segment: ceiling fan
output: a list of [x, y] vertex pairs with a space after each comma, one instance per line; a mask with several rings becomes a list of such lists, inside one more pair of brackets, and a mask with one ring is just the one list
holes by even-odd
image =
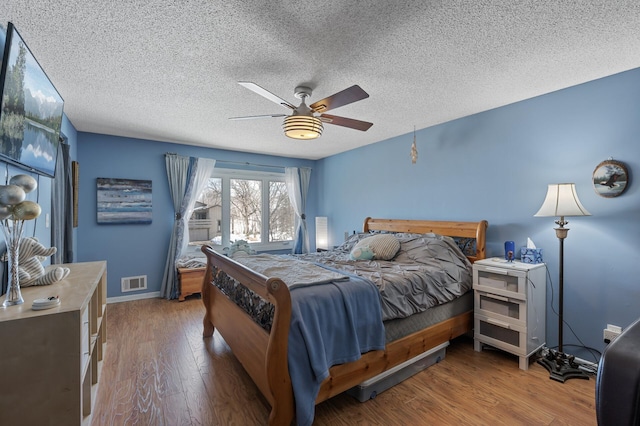
[[304, 140], [318, 138], [323, 132], [323, 122], [363, 131], [369, 130], [373, 123], [332, 115], [324, 114], [324, 112], [370, 97], [367, 93], [356, 84], [348, 88], [307, 106], [305, 102], [312, 94], [311, 88], [304, 86], [295, 87], [294, 95], [301, 100], [300, 106], [295, 106], [256, 84], [251, 82], [238, 82], [244, 87], [280, 105], [293, 110], [292, 115], [280, 114], [261, 115], [255, 116], [235, 117], [229, 118], [233, 120], [254, 119], [261, 118], [284, 117], [283, 127], [285, 135], [291, 138]]

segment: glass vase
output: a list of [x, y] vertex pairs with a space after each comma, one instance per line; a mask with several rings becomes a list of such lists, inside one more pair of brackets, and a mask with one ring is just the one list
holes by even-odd
[[8, 277], [8, 284], [4, 302], [2, 306], [5, 307], [22, 304], [24, 303], [20, 288], [18, 268], [18, 264], [19, 248], [23, 224], [24, 221], [17, 220], [6, 219], [2, 221], [2, 227], [7, 249]]

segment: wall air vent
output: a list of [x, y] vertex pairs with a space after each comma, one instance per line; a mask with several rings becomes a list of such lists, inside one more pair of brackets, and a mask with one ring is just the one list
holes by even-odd
[[121, 291], [126, 292], [142, 290], [147, 289], [147, 275], [141, 275], [143, 276], [125, 277], [121, 278]]

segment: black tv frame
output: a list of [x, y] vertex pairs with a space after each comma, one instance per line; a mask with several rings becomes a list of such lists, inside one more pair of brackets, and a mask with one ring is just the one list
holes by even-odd
[[[63, 116], [64, 101], [55, 87], [13, 24], [8, 22], [2, 64], [0, 71], [0, 160], [37, 174], [54, 178]], [[17, 64], [17, 58], [11, 57], [11, 49], [16, 39], [24, 48], [24, 75], [22, 79], [23, 92], [36, 93], [42, 89], [55, 100], [53, 111], [57, 114], [45, 116], [33, 114], [28, 117], [26, 103], [23, 98], [22, 113], [22, 125], [18, 124], [12, 128], [21, 138], [5, 136], [5, 128], [3, 116], [9, 112], [5, 107], [5, 97], [9, 83], [7, 79], [9, 67]], [[38, 157], [43, 155], [50, 159], [44, 161], [36, 162]], [[29, 125], [29, 133], [34, 135], [33, 140], [24, 133]], [[39, 82], [31, 87], [26, 79]], [[31, 148], [26, 157], [22, 150]], [[33, 65], [33, 68], [27, 67], [27, 62]], [[34, 102], [34, 96], [29, 101]], [[42, 110], [37, 111], [43, 115]], [[42, 143], [43, 139], [47, 142]]]

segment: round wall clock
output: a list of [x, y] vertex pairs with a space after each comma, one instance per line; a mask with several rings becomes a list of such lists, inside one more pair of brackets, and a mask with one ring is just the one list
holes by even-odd
[[626, 165], [621, 162], [610, 159], [602, 162], [596, 166], [592, 176], [594, 189], [598, 195], [609, 198], [621, 195], [625, 190], [629, 183], [629, 178]]

